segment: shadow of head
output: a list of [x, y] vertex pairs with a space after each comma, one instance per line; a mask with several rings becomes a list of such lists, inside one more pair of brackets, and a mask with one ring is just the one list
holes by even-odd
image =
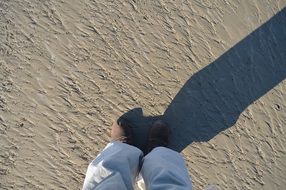
[[286, 75], [286, 8], [285, 8], [225, 53], [212, 63], [195, 74], [187, 81], [177, 94], [168, 107], [163, 116], [144, 117], [141, 109], [139, 108], [127, 112], [124, 116], [130, 119], [134, 126], [134, 133], [137, 140], [136, 144], [140, 149], [144, 148], [148, 134], [149, 127], [154, 120], [161, 119], [168, 123], [172, 132], [170, 148], [180, 152], [192, 142], [201, 142], [208, 141], [222, 131], [234, 125], [242, 112], [250, 105], [285, 79]]

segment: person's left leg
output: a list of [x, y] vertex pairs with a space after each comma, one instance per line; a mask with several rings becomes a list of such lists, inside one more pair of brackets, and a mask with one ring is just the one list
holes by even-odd
[[126, 120], [120, 120], [113, 125], [111, 134], [112, 142], [108, 144], [102, 152], [89, 164], [84, 182], [83, 188], [84, 190], [93, 189], [119, 189], [117, 190], [125, 189], [129, 190], [133, 188], [137, 174], [138, 174], [139, 164], [143, 156], [143, 152], [139, 149], [129, 144], [132, 144], [132, 138], [130, 126]]

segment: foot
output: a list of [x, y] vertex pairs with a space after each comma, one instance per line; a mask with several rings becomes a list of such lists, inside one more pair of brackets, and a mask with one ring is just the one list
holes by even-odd
[[119, 141], [131, 145], [133, 144], [132, 131], [131, 126], [128, 120], [124, 118], [120, 117], [118, 120], [113, 123], [111, 131], [111, 140], [114, 141]]
[[162, 146], [163, 147], [168, 147], [169, 141], [169, 134], [170, 132], [168, 127], [167, 124], [160, 120], [158, 120], [154, 122], [151, 128], [149, 133], [148, 148], [148, 153], [152, 151], [154, 148]]

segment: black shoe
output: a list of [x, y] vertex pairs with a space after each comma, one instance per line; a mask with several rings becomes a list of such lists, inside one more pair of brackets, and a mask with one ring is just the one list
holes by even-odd
[[147, 151], [148, 153], [152, 151], [154, 148], [159, 147], [168, 147], [169, 143], [170, 130], [169, 129], [167, 125], [167, 124], [160, 120], [158, 120], [154, 122], [151, 128], [149, 133], [149, 137]]
[[125, 118], [120, 117], [117, 121], [113, 123], [111, 131], [111, 139], [114, 141], [120, 141], [124, 143], [126, 143], [130, 145], [133, 145], [133, 138], [131, 126], [128, 120]]

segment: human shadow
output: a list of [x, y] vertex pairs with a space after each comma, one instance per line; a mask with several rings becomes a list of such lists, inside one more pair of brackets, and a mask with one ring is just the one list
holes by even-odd
[[149, 127], [154, 120], [158, 119], [162, 119], [171, 127], [171, 142], [170, 147], [179, 152], [193, 142], [203, 142], [208, 141], [222, 131], [234, 125], [242, 112], [251, 104], [273, 88], [286, 78], [286, 7], [268, 21], [246, 37], [212, 63], [193, 75], [184, 85], [172, 101], [162, 116], [144, 117], [141, 108], [133, 109], [122, 116], [129, 118], [134, 126], [135, 144], [144, 151]]

